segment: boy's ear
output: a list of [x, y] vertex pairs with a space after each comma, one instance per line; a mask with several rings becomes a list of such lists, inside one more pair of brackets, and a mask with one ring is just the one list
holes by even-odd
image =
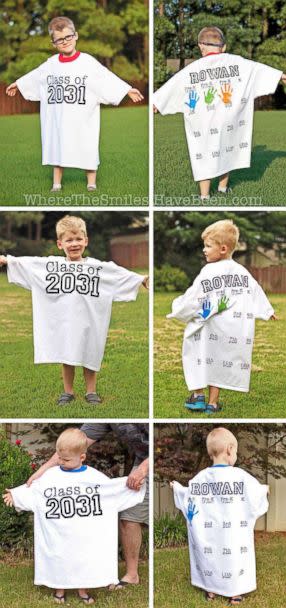
[[75, 40], [78, 40], [79, 36], [78, 37], [78, 32], [75, 32]]
[[62, 242], [62, 241], [58, 239], [57, 241], [57, 245], [58, 249], [62, 250], [63, 249]]
[[86, 454], [84, 453], [83, 455], [82, 453], [80, 457], [82, 462], [84, 462], [86, 459]]

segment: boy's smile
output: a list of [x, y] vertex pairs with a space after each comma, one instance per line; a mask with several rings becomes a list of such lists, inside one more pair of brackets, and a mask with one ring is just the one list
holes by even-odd
[[54, 46], [58, 49], [61, 54], [65, 56], [71, 56], [75, 53], [76, 45], [78, 38], [78, 34], [67, 27], [60, 31], [56, 30], [53, 33], [52, 41]]
[[86, 247], [88, 243], [88, 238], [80, 231], [66, 231], [62, 238], [57, 240], [57, 245], [60, 250], [63, 250], [66, 255], [68, 261], [82, 261], [82, 256]]

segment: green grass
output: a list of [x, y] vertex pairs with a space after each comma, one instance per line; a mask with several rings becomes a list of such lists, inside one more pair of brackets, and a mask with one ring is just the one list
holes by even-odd
[[[285, 418], [285, 378], [286, 352], [284, 346], [286, 342], [286, 295], [268, 295], [279, 320], [265, 322], [260, 320], [256, 324], [256, 334], [253, 354], [250, 393], [241, 393], [234, 391], [221, 390], [220, 400], [223, 404], [223, 411], [216, 413], [216, 418]], [[154, 322], [155, 329], [154, 342], [154, 415], [159, 418], [214, 418], [205, 414], [193, 414], [183, 406], [188, 391], [184, 381], [181, 359], [181, 353], [184, 325], [178, 321], [165, 319], [166, 315], [171, 309], [171, 302], [178, 294], [169, 294], [155, 293]]]
[[32, 321], [31, 298], [29, 291], [8, 284], [6, 275], [0, 274], [0, 322], [1, 326], [0, 341], [1, 356], [0, 361], [0, 417], [11, 418], [132, 418], [148, 417], [148, 292], [141, 288], [136, 302], [124, 303], [114, 303], [112, 318], [103, 364], [98, 377], [97, 389], [104, 402], [97, 406], [88, 405], [84, 400], [85, 392], [81, 369], [77, 368], [75, 385], [76, 401], [64, 407], [57, 406], [56, 401], [62, 390], [61, 365], [33, 365]]
[[[181, 548], [157, 550], [155, 554], [155, 608], [181, 608], [185, 606], [189, 608], [202, 608], [206, 606], [206, 601], [203, 592], [189, 583], [189, 560], [188, 547]], [[264, 533], [256, 535], [257, 591], [253, 592], [247, 596], [246, 605], [250, 608], [285, 608], [285, 579], [286, 557], [286, 535], [282, 533], [268, 534]], [[213, 606], [227, 606], [227, 599], [219, 597], [214, 601]]]
[[[52, 167], [41, 165], [40, 127], [38, 115], [16, 115], [0, 117], [1, 140], [0, 145], [1, 168], [0, 189], [0, 205], [38, 205], [42, 206], [85, 205], [105, 206], [134, 205], [139, 206], [148, 204], [148, 107], [140, 107], [104, 109], [101, 113], [100, 167], [98, 171], [97, 188], [96, 193], [87, 193], [86, 188], [86, 180], [84, 171], [72, 169], [65, 169], [63, 184], [64, 188], [61, 194], [50, 194], [52, 179]], [[45, 199], [36, 198], [34, 203], [25, 199], [24, 194], [38, 194]], [[72, 194], [85, 195], [73, 199], [67, 200]], [[60, 198], [67, 196], [66, 203]], [[47, 197], [51, 197], [50, 203]], [[127, 196], [126, 200], [121, 198]]]
[[[283, 134], [286, 128], [286, 111], [260, 111], [255, 113], [252, 159], [251, 168], [239, 170], [232, 172], [230, 182], [233, 192], [227, 196], [221, 197], [216, 196], [207, 204], [215, 206], [268, 206], [285, 205], [286, 197], [286, 182], [280, 177], [285, 173], [286, 153], [286, 142]], [[171, 116], [155, 115], [155, 186], [154, 190], [157, 197], [156, 205], [163, 205], [184, 206], [188, 205], [199, 206], [201, 202], [191, 197], [198, 194], [198, 185], [193, 180], [183, 123], [183, 116], [178, 114]], [[217, 178], [213, 183], [213, 192], [217, 190]], [[187, 197], [192, 200], [182, 201], [182, 197]], [[161, 200], [161, 195], [165, 196], [165, 202]], [[259, 197], [255, 200], [251, 199], [253, 197]]]
[[[0, 562], [0, 586], [1, 590], [0, 603], [0, 608], [51, 608], [55, 606], [52, 596], [52, 590], [45, 587], [37, 587], [33, 585], [33, 564], [30, 560], [11, 559], [11, 562]], [[147, 608], [148, 604], [148, 562], [140, 562], [139, 572], [141, 583], [139, 586], [131, 586], [123, 590], [111, 591], [102, 588], [89, 591], [94, 598], [95, 602], [94, 606], [98, 608]], [[84, 604], [77, 599], [75, 591], [68, 591], [66, 605], [69, 606], [83, 606]], [[121, 564], [120, 571], [122, 577], [124, 569]]]

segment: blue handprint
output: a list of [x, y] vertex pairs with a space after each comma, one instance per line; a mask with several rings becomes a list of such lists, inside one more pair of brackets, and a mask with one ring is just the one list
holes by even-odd
[[190, 499], [189, 498], [188, 506], [187, 517], [190, 523], [192, 523], [192, 521], [195, 515], [199, 513], [199, 512], [200, 511], [196, 510], [196, 506], [194, 502]]
[[192, 110], [195, 110], [197, 102], [199, 101], [199, 97], [198, 93], [194, 90], [191, 90], [189, 93], [189, 101], [184, 103]]
[[202, 308], [202, 312], [199, 312], [199, 314], [203, 319], [207, 319], [209, 316], [213, 308], [213, 306], [211, 306], [211, 304], [209, 300], [205, 300], [203, 303]]

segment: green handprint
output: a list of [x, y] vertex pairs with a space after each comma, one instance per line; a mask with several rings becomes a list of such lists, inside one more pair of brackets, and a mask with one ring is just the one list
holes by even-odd
[[208, 93], [204, 93], [204, 97], [205, 101], [208, 105], [212, 103], [217, 92], [213, 87], [210, 87], [207, 92]]
[[228, 296], [222, 296], [220, 300], [218, 302], [218, 313], [220, 313], [227, 309], [228, 308], [229, 298], [226, 297]]

